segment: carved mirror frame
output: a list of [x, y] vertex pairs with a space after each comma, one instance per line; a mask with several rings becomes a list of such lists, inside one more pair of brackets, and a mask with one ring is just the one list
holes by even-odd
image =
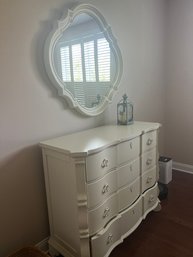
[[[116, 38], [114, 36], [110, 27], [101, 13], [93, 6], [89, 4], [80, 4], [73, 9], [69, 9], [66, 17], [59, 20], [57, 22], [54, 26], [45, 43], [44, 52], [44, 59], [46, 71], [52, 83], [58, 90], [58, 95], [64, 98], [68, 103], [70, 107], [75, 109], [83, 114], [90, 116], [95, 116], [101, 114], [112, 100], [119, 86], [121, 77], [122, 76], [123, 66], [121, 52], [118, 46]], [[93, 107], [94, 108], [89, 108], [82, 106], [79, 102], [69, 91], [65, 89], [65, 82], [62, 82], [57, 73], [54, 62], [54, 51], [57, 41], [61, 36], [67, 28], [71, 26], [75, 18], [81, 14], [86, 14], [92, 17], [96, 22], [101, 29], [106, 39], [109, 43], [110, 48], [114, 56], [115, 61], [116, 65], [116, 73], [110, 89], [108, 93], [100, 104]]]

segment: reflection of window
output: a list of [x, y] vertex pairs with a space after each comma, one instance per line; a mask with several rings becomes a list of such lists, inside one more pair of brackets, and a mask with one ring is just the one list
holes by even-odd
[[102, 39], [98, 39], [98, 65], [99, 81], [110, 81], [110, 50], [109, 45], [105, 38], [100, 38]]
[[70, 43], [67, 45], [60, 47], [60, 54], [61, 66], [62, 78], [64, 82], [110, 82], [110, 71], [111, 67], [110, 62], [111, 62], [110, 57], [110, 49], [109, 44], [105, 38], [98, 38], [96, 39], [92, 39], [74, 43]]
[[60, 48], [60, 53], [61, 61], [62, 77], [63, 81], [70, 82], [71, 80], [70, 63], [69, 50], [69, 46], [64, 47]]

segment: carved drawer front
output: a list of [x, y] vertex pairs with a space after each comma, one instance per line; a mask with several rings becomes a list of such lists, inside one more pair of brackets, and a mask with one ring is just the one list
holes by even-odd
[[96, 179], [103, 176], [110, 170], [116, 167], [116, 147], [114, 146], [115, 147], [110, 147], [98, 153], [91, 155], [86, 158], [86, 174], [87, 180], [88, 182]]
[[119, 144], [118, 144], [117, 148], [118, 162], [119, 166], [121, 164], [137, 158], [139, 156], [140, 152], [140, 139], [141, 138], [137, 137], [133, 139], [128, 141], [123, 142]]
[[156, 148], [151, 149], [153, 150], [143, 153], [143, 154], [141, 158], [142, 158], [142, 173], [146, 171], [151, 168], [157, 164], [157, 155]]
[[138, 157], [137, 159], [131, 162], [130, 163], [120, 167], [119, 168], [117, 172], [118, 180], [118, 188], [119, 188], [126, 185], [131, 183], [132, 182], [137, 178], [140, 176], [140, 161]]
[[114, 217], [118, 214], [118, 203], [117, 194], [114, 194], [109, 198], [100, 206], [96, 208], [91, 210], [88, 214], [89, 232], [91, 235], [97, 232], [101, 229]]
[[92, 257], [101, 257], [108, 256], [112, 250], [120, 241], [119, 242], [121, 235], [120, 220], [120, 216], [117, 216], [107, 227], [95, 236], [91, 237], [91, 245]]
[[149, 190], [144, 193], [143, 198], [144, 214], [148, 213], [148, 210], [152, 208], [155, 204], [159, 202], [158, 197], [158, 189], [157, 182], [156, 184], [153, 188]]
[[157, 132], [155, 131], [151, 131], [142, 135], [142, 152], [144, 152], [151, 149], [152, 148], [156, 146], [157, 142]]
[[99, 204], [100, 204], [105, 200], [113, 193], [117, 190], [117, 170], [114, 170], [105, 175], [104, 177], [94, 182], [87, 184], [88, 205], [88, 208], [92, 208]]
[[120, 211], [131, 205], [139, 196], [140, 194], [140, 178], [138, 178], [132, 183], [128, 186], [120, 190], [119, 190], [118, 194], [119, 210]]
[[143, 213], [142, 212], [142, 198], [139, 198], [133, 205], [121, 213], [121, 231], [122, 235], [126, 235], [125, 234], [128, 236], [139, 224], [141, 222]]
[[146, 190], [154, 185], [156, 181], [157, 173], [157, 167], [155, 166], [149, 170], [142, 175], [142, 193]]

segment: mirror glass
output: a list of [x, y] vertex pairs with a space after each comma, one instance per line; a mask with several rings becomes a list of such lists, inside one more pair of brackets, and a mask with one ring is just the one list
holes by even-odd
[[45, 51], [46, 70], [54, 85], [57, 87], [59, 95], [67, 99], [70, 105], [76, 108], [83, 113], [89, 115], [96, 115], [102, 112], [111, 100], [118, 87], [122, 72], [122, 60], [119, 48], [110, 28], [106, 22], [103, 16], [99, 13], [97, 9], [90, 5], [81, 4], [73, 10], [68, 10], [68, 16], [63, 20], [58, 21], [57, 26], [48, 39]]

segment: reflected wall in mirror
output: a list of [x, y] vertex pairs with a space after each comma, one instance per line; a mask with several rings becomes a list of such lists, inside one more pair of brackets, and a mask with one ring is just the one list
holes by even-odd
[[103, 112], [105, 108], [112, 99], [118, 88], [122, 73], [122, 60], [121, 53], [116, 40], [112, 33], [110, 26], [107, 23], [104, 18], [96, 8], [88, 4], [82, 4], [69, 11], [68, 9], [68, 15], [63, 19], [58, 21], [52, 32], [50, 34], [46, 41], [44, 54], [46, 70], [53, 84], [58, 90], [58, 94], [67, 100], [71, 107], [75, 108], [82, 113], [92, 116], [97, 115]]

